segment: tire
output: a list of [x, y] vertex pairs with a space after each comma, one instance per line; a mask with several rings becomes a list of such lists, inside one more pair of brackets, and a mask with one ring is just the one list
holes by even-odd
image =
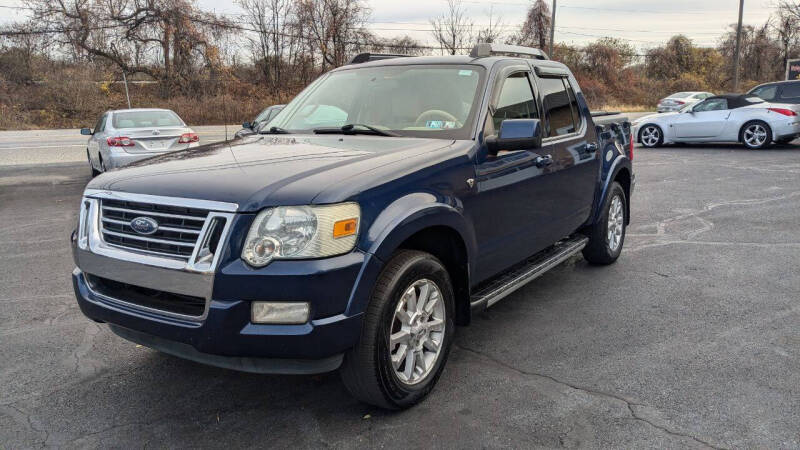
[[[602, 207], [602, 214], [597, 222], [584, 232], [590, 240], [583, 250], [583, 256], [590, 264], [605, 265], [614, 263], [622, 252], [625, 236], [627, 219], [627, 200], [622, 186], [616, 180], [611, 186]], [[613, 239], [609, 232], [611, 225], [609, 219], [610, 214], [614, 214], [613, 226], [620, 231], [614, 234]]]
[[91, 176], [94, 177], [98, 176], [101, 172], [95, 168], [93, 163], [88, 149], [87, 150], [87, 158], [90, 165], [91, 172]]
[[[351, 394], [362, 402], [388, 409], [402, 409], [410, 407], [425, 398], [437, 382], [443, 370], [451, 347], [454, 334], [454, 296], [449, 274], [439, 260], [425, 252], [403, 250], [395, 254], [389, 261], [378, 279], [364, 317], [360, 339], [356, 346], [346, 353], [340, 372], [343, 383]], [[425, 284], [429, 295], [433, 297], [438, 290], [440, 300], [426, 305], [433, 311], [428, 315], [412, 314], [412, 319], [402, 323], [397, 317], [410, 307], [406, 293], [411, 290], [422, 299], [422, 288]], [[407, 365], [409, 357], [399, 358], [397, 366], [393, 365], [391, 357], [403, 355], [403, 344], [406, 348], [415, 343], [414, 365]], [[416, 372], [418, 359], [417, 352], [421, 350], [428, 361], [428, 367], [419, 367], [420, 373]], [[390, 345], [390, 335], [401, 336], [407, 334], [405, 343]], [[434, 354], [430, 353], [438, 340], [439, 351]], [[440, 326], [434, 325], [439, 320], [444, 330], [434, 331]], [[399, 372], [411, 373], [411, 379], [404, 379], [405, 375]]]
[[762, 149], [768, 146], [772, 143], [772, 131], [768, 124], [762, 121], [757, 121], [746, 122], [742, 127], [739, 134], [739, 139], [743, 144], [746, 147], [750, 149]]
[[646, 124], [639, 129], [639, 142], [645, 147], [650, 148], [660, 147], [663, 143], [664, 137], [662, 129], [658, 126], [653, 124]]
[[100, 173], [105, 173], [107, 170], [105, 163], [102, 158], [102, 155], [98, 155], [100, 168]]

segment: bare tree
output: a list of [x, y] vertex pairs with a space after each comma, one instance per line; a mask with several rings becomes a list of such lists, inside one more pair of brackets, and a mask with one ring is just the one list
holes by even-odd
[[390, 38], [380, 38], [371, 44], [369, 50], [378, 53], [383, 52], [408, 55], [421, 55], [424, 53], [425, 47], [418, 41], [407, 35], [403, 36]]
[[547, 3], [543, 0], [534, 0], [527, 13], [525, 21], [516, 35], [514, 35], [509, 41], [514, 44], [540, 48], [545, 50], [550, 33], [551, 25], [551, 18], [550, 9]]
[[358, 51], [375, 38], [364, 27], [371, 11], [359, 0], [300, 0], [298, 7], [298, 16], [305, 37], [319, 54], [321, 58], [323, 71], [330, 66], [337, 67], [346, 63], [351, 55]]
[[493, 10], [493, 2], [490, 6], [488, 14], [488, 25], [478, 31], [476, 41], [480, 43], [491, 43], [496, 42], [502, 39], [503, 33], [502, 29], [504, 25], [503, 26], [502, 18], [498, 17], [494, 17]]
[[454, 55], [461, 50], [466, 49], [473, 39], [473, 35], [474, 23], [468, 18], [460, 0], [447, 0], [447, 11], [442, 15], [430, 20], [433, 29], [432, 32], [434, 38], [443, 50], [452, 55]]
[[57, 35], [62, 45], [73, 48], [78, 55], [84, 55], [90, 59], [98, 58], [108, 61], [127, 73], [143, 73], [162, 81], [167, 91], [172, 85], [187, 89], [198, 72], [203, 69], [217, 70], [221, 65], [218, 49], [214, 43], [215, 38], [227, 31], [230, 23], [212, 14], [199, 10], [193, 0], [26, 0], [26, 5], [33, 10], [32, 22], [47, 29], [60, 31]]
[[253, 52], [254, 63], [259, 67], [265, 80], [272, 89], [280, 89], [283, 81], [282, 72], [286, 54], [291, 53], [294, 48], [295, 40], [291, 33], [293, 24], [296, 19], [294, 4], [291, 0], [237, 0], [245, 12], [247, 23], [257, 31], [255, 38], [249, 38]]
[[773, 28], [781, 45], [783, 62], [782, 67], [785, 67], [789, 58], [792, 47], [796, 46], [800, 40], [800, 3], [796, 3], [787, 1], [784, 1], [779, 4], [777, 17]]

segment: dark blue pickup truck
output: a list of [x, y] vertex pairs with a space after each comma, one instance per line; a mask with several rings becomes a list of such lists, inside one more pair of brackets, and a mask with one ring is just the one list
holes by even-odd
[[634, 184], [630, 124], [624, 119], [593, 117], [570, 70], [535, 49], [479, 43], [469, 56], [411, 57], [363, 54], [350, 64], [323, 75], [288, 104], [261, 134], [163, 155], [100, 176], [90, 182], [81, 201], [78, 227], [72, 237], [75, 264], [73, 284], [82, 313], [128, 340], [200, 363], [259, 373], [318, 373], [339, 369], [345, 385], [360, 400], [386, 408], [405, 408], [423, 399], [442, 373], [457, 325], [468, 325], [474, 311], [486, 308], [579, 251], [592, 264], [610, 264], [620, 257]]

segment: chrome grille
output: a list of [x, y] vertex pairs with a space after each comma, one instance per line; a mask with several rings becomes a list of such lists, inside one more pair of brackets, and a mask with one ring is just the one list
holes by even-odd
[[[208, 210], [186, 207], [109, 199], [102, 199], [100, 203], [100, 229], [104, 241], [108, 244], [136, 251], [175, 258], [187, 261], [192, 255], [209, 214]], [[131, 221], [139, 217], [148, 217], [155, 220], [158, 224], [157, 230], [151, 234], [140, 234], [131, 228]]]

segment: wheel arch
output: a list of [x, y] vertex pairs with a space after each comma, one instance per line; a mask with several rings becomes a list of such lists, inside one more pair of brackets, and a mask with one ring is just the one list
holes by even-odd
[[[366, 251], [386, 263], [398, 249], [425, 251], [435, 256], [445, 265], [451, 278], [456, 299], [456, 324], [465, 325], [470, 322], [470, 312], [469, 303], [471, 266], [476, 249], [476, 243], [473, 229], [460, 210], [450, 202], [445, 203], [432, 194], [420, 193], [409, 195], [395, 201], [378, 216], [367, 232], [367, 240]], [[349, 309], [356, 311], [364, 310], [371, 296], [367, 296], [365, 304], [351, 305]]]
[[658, 128], [661, 134], [662, 143], [666, 140], [664, 128], [661, 124], [654, 122], [646, 122], [638, 127], [636, 139], [636, 142], [645, 145], [641, 141], [641, 137], [642, 133], [646, 127], [650, 126], [654, 126]]
[[766, 126], [766, 127], [769, 132], [770, 142], [774, 141], [774, 134], [770, 123], [762, 119], [759, 118], [755, 119], [751, 119], [747, 120], [739, 127], [738, 134], [738, 142], [744, 143], [744, 134], [745, 128], [749, 125], [757, 122], [762, 124]]

